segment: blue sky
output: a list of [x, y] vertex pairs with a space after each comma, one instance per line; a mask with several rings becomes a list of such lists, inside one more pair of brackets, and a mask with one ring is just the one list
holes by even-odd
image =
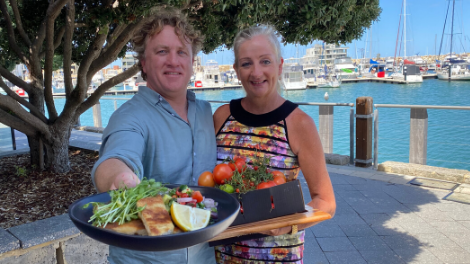
[[[448, 4], [448, 0], [406, 0], [407, 18], [407, 56], [418, 54], [421, 55], [427, 55], [438, 54]], [[402, 7], [402, 0], [381, 0], [380, 3], [382, 10], [379, 20], [372, 25], [371, 29], [365, 32], [361, 39], [355, 40], [345, 46], [349, 47], [348, 54], [351, 58], [356, 59], [356, 50], [358, 57], [362, 57], [362, 52], [367, 51], [366, 57], [371, 56], [375, 58], [379, 52], [381, 57], [394, 56], [396, 43], [398, 26]], [[470, 0], [455, 0], [455, 6], [453, 51], [458, 53], [470, 52]], [[229, 50], [222, 51], [218, 50], [208, 54], [200, 53], [204, 65], [207, 60], [216, 60], [220, 65], [229, 64], [233, 64], [234, 60], [233, 52]], [[282, 54], [284, 58], [296, 57], [301, 57], [306, 53], [306, 49], [322, 41], [316, 40], [312, 40], [313, 45], [301, 46], [297, 47], [291, 43], [282, 47]], [[442, 54], [449, 53], [450, 47], [450, 41], [452, 5], [452, 0], [451, 3], [442, 48]], [[403, 44], [400, 55], [403, 56]], [[403, 29], [403, 18], [401, 24]], [[121, 65], [116, 62], [112, 64]]]
[[[439, 48], [447, 9], [448, 1], [444, 0], [407, 0], [407, 43], [407, 56], [418, 54], [423, 55], [439, 53]], [[381, 0], [380, 4], [382, 11], [378, 21], [373, 24], [369, 34], [365, 33], [361, 39], [352, 42], [346, 45], [349, 49], [348, 54], [351, 58], [356, 58], [356, 49], [359, 58], [367, 44], [367, 58], [372, 44], [372, 56], [375, 57], [379, 52], [382, 57], [394, 55], [396, 39], [402, 4], [402, 0]], [[455, 35], [453, 41], [453, 51], [459, 53], [470, 52], [470, 1], [466, 0], [456, 0], [455, 4], [454, 33], [461, 33]], [[200, 56], [203, 56], [203, 63], [209, 59], [216, 60], [220, 65], [225, 64], [233, 64], [234, 57], [232, 51], [216, 52], [206, 55], [201, 53]], [[295, 47], [295, 45], [289, 44], [282, 47], [282, 54], [284, 58], [296, 57], [296, 53], [301, 57], [306, 53], [306, 49], [313, 45]], [[449, 11], [449, 18], [447, 24], [441, 53], [448, 53], [450, 48], [450, 32], [452, 0]], [[314, 39], [313, 44], [322, 42]], [[400, 54], [403, 56], [403, 47]]]

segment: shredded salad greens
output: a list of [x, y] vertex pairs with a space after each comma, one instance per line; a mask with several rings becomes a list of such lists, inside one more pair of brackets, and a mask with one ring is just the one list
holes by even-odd
[[153, 179], [147, 180], [145, 177], [136, 187], [130, 188], [121, 188], [117, 190], [112, 190], [108, 192], [111, 198], [110, 202], [105, 203], [99, 202], [91, 202], [84, 205], [83, 208], [88, 208], [90, 205], [93, 206], [93, 213], [89, 221], [95, 226], [104, 228], [108, 223], [116, 223], [120, 225], [135, 219], [139, 219], [138, 213], [145, 209], [143, 207], [137, 207], [137, 201], [144, 198], [158, 195], [162, 195], [166, 209], [170, 212], [171, 204], [175, 202], [180, 204], [207, 210], [211, 211], [211, 221], [217, 218], [217, 203], [212, 199], [203, 197], [199, 191], [194, 191], [186, 185], [182, 185], [177, 188], [171, 189], [164, 186], [161, 182], [157, 182]]
[[116, 190], [112, 190], [108, 192], [111, 197], [110, 203], [92, 202], [87, 204], [82, 208], [86, 208], [92, 204], [94, 213], [88, 222], [93, 222], [94, 226], [104, 227], [109, 223], [114, 223], [123, 224], [134, 219], [138, 219], [138, 213], [142, 211], [144, 207], [137, 208], [136, 204], [138, 200], [148, 197], [155, 196], [158, 194], [162, 195], [168, 191], [168, 188], [163, 186], [161, 182], [157, 182], [153, 179], [148, 180], [144, 178], [135, 188], [124, 188]]

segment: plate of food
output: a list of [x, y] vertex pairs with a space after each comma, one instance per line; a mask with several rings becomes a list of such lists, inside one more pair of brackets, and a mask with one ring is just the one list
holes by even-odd
[[69, 208], [69, 216], [78, 229], [89, 237], [106, 244], [128, 249], [144, 251], [164, 251], [184, 248], [208, 241], [222, 232], [230, 226], [237, 216], [240, 208], [239, 202], [231, 195], [217, 188], [169, 184], [165, 185], [155, 181], [144, 179], [140, 184], [133, 188], [115, 190], [83, 198], [73, 203]]

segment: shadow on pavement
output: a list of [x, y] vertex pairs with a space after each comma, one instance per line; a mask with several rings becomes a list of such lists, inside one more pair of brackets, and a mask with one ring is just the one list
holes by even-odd
[[[334, 173], [330, 173], [337, 201], [336, 215], [333, 219], [323, 222], [307, 230], [304, 257], [304, 263], [418, 263], [439, 263], [458, 262], [448, 254], [449, 249], [462, 250], [460, 246], [437, 229], [444, 222], [451, 223], [456, 221], [444, 211], [451, 211], [457, 204], [441, 199], [448, 193], [441, 190], [434, 190], [405, 185], [394, 184]], [[306, 184], [302, 176], [298, 176], [303, 184], [304, 199], [306, 203], [310, 201]], [[462, 259], [470, 252], [463, 250]], [[465, 232], [470, 230], [462, 225]]]

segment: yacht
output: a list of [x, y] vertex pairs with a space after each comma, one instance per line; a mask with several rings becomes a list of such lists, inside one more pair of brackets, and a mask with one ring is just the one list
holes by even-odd
[[203, 72], [196, 72], [194, 80], [194, 87], [200, 88], [201, 87], [223, 87], [224, 85], [218, 63], [214, 60], [208, 60], [205, 67], [204, 68]]
[[358, 76], [357, 69], [355, 65], [353, 63], [351, 58], [349, 57], [340, 57], [342, 58], [338, 58], [334, 59], [334, 65], [333, 69], [334, 73], [337, 77], [337, 79], [345, 80], [350, 79], [356, 79]]
[[437, 75], [438, 79], [443, 80], [455, 81], [454, 80], [470, 81], [470, 63], [465, 60], [459, 59], [449, 59], [448, 63], [444, 64], [443, 68], [437, 73]]
[[303, 90], [307, 88], [307, 81], [304, 75], [303, 68], [298, 62], [298, 59], [291, 58], [284, 60], [282, 76], [282, 81], [285, 90]]

